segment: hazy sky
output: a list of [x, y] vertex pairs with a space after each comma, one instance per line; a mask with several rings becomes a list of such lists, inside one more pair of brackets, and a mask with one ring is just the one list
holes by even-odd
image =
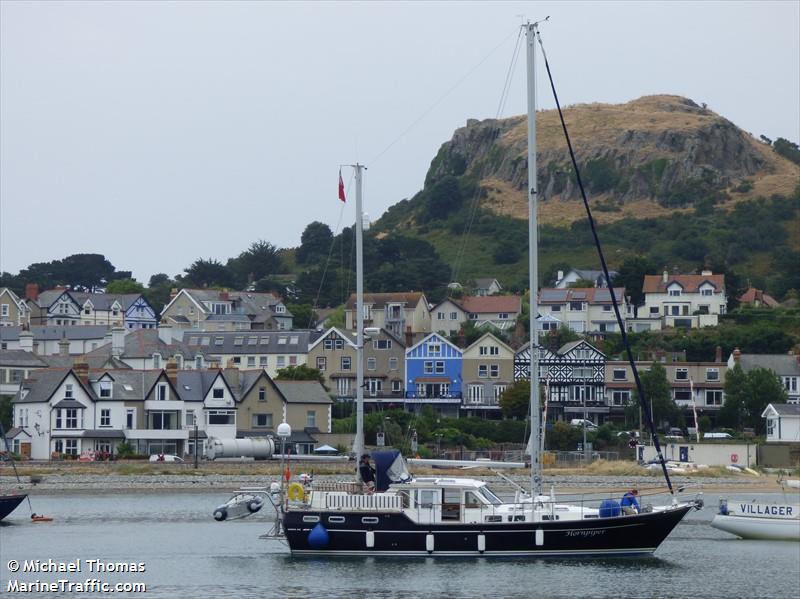
[[[198, 257], [226, 260], [261, 238], [281, 247], [297, 246], [305, 225], [316, 219], [335, 227], [354, 221], [354, 202], [348, 200], [343, 217], [336, 187], [339, 163], [365, 162], [365, 209], [373, 220], [392, 204], [419, 191], [435, 152], [469, 118], [495, 118], [521, 17], [552, 19], [541, 29], [562, 102], [623, 102], [652, 93], [680, 94], [702, 103], [753, 134], [800, 140], [800, 2], [321, 2], [16, 2], [0, 1], [0, 270], [16, 273], [30, 263], [58, 259], [77, 252], [99, 252], [146, 284], [152, 273], [178, 274]], [[525, 113], [523, 59], [520, 59], [503, 117]], [[540, 107], [553, 107], [553, 102], [540, 86]]]

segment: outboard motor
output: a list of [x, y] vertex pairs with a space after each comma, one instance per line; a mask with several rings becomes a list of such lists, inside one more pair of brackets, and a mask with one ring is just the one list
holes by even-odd
[[727, 498], [720, 498], [719, 501], [719, 514], [722, 515], [727, 515], [729, 514], [728, 507], [728, 503]]

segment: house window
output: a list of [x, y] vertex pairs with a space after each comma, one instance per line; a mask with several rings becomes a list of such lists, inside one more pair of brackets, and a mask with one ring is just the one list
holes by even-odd
[[351, 379], [347, 378], [339, 378], [337, 381], [337, 392], [340, 397], [347, 397], [351, 395]]
[[100, 416], [100, 427], [111, 427], [111, 409], [101, 409]]
[[126, 429], [135, 429], [135, 409], [127, 409], [126, 412]]
[[187, 410], [185, 414], [185, 418], [186, 426], [191, 427], [195, 425], [196, 418], [195, 413], [194, 411], [189, 411]]
[[73, 392], [73, 384], [69, 383], [65, 385], [65, 393], [64, 397], [68, 399], [70, 399], [74, 397]]
[[768, 418], [766, 422], [766, 434], [769, 438], [775, 436], [775, 429], [776, 419], [772, 418]]
[[370, 396], [375, 397], [382, 393], [382, 380], [372, 378], [367, 380], [368, 391]]
[[550, 308], [551, 312], [560, 312], [562, 308], [562, 306], [560, 305], [552, 305]]
[[569, 303], [570, 311], [582, 311], [583, 309], [583, 302], [578, 301], [574, 301]]
[[396, 357], [390, 357], [389, 360], [389, 370], [398, 370], [398, 358]]
[[286, 357], [283, 355], [278, 355], [276, 361], [276, 366], [277, 368], [281, 368], [285, 367], [286, 363]]
[[428, 346], [428, 353], [433, 356], [436, 355], [441, 355], [441, 343], [429, 343]]
[[427, 374], [432, 374], [433, 372], [433, 361], [425, 361], [423, 367], [424, 365], [424, 373]]
[[398, 380], [393, 380], [392, 383], [392, 392], [394, 393], [398, 393], [402, 391], [402, 381]]
[[306, 416], [306, 428], [312, 428], [316, 427], [316, 412], [312, 410], [308, 410]]
[[264, 402], [267, 398], [266, 397], [266, 387], [259, 387], [258, 392], [258, 401]]
[[490, 378], [498, 378], [499, 376], [499, 365], [497, 364], [491, 364], [489, 368], [489, 374]]
[[680, 306], [671, 306], [670, 309], [670, 314], [673, 316], [679, 316], [680, 314]]
[[715, 368], [708, 368], [706, 371], [706, 380], [709, 381], [718, 381], [719, 379], [719, 369]]
[[675, 374], [675, 381], [684, 381], [689, 380], [688, 368], [677, 368]]
[[481, 384], [470, 384], [468, 391], [468, 399], [470, 403], [483, 403], [483, 394], [484, 386]]
[[236, 425], [235, 416], [236, 412], [232, 410], [210, 410], [207, 415], [207, 425]]
[[252, 428], [271, 428], [273, 425], [273, 416], [270, 412], [269, 414], [263, 413], [265, 414], [252, 414]]
[[9, 304], [1, 304], [0, 307], [0, 316], [4, 317], [8, 317], [10, 313], [10, 309]]
[[297, 365], [298, 359], [297, 360], [297, 355], [290, 355], [289, 358], [289, 365], [292, 366]]
[[480, 364], [479, 366], [478, 373], [479, 378], [488, 378], [488, 365], [484, 364]]
[[342, 356], [340, 360], [340, 370], [343, 371], [350, 371], [351, 369], [351, 357], [346, 356]]
[[212, 397], [215, 399], [223, 399], [224, 397], [224, 389], [222, 388], [214, 388], [212, 392]]
[[574, 367], [573, 370], [573, 378], [580, 379], [588, 379], [592, 378], [592, 368], [580, 367]]
[[614, 368], [613, 371], [613, 380], [617, 381], [626, 380], [627, 378], [626, 369], [622, 368]]
[[670, 289], [668, 293], [669, 297], [680, 297], [681, 295], [681, 290], [679, 289]]
[[178, 369], [183, 369], [183, 356], [179, 354], [175, 355], [175, 360], [177, 368]]
[[259, 359], [259, 366], [265, 369], [268, 365], [268, 357], [266, 356], [260, 356]]
[[316, 368], [321, 371], [324, 372], [326, 369], [327, 360], [326, 357], [317, 357], [316, 360]]
[[721, 406], [723, 403], [723, 394], [722, 390], [706, 390], [706, 405], [713, 406]]
[[173, 430], [173, 416], [172, 412], [161, 412], [158, 411], [150, 413], [150, 419], [151, 429], [158, 430]]
[[613, 390], [611, 396], [612, 405], [617, 406], [625, 406], [629, 403], [630, 397], [630, 391], [626, 390]]
[[442, 361], [436, 361], [435, 364], [435, 373], [438, 374], [444, 374], [445, 370], [444, 362]]
[[680, 389], [676, 389], [674, 392], [674, 399], [677, 403], [677, 401], [683, 401], [688, 402], [692, 400], [691, 394], [691, 390]]
[[458, 313], [456, 312], [450, 312], [449, 317], [450, 320], [458, 320]]
[[788, 376], [784, 376], [782, 379], [783, 385], [786, 390], [791, 393], [796, 393], [798, 389], [798, 377]]
[[233, 357], [233, 364], [237, 366], [239, 366], [241, 363], [241, 358], [240, 356], [237, 356]]
[[705, 288], [701, 290], [701, 295], [704, 296], [712, 296], [713, 294], [713, 290], [709, 288]]
[[64, 445], [64, 453], [67, 455], [78, 456], [78, 439], [66, 439]]
[[62, 410], [64, 413], [64, 428], [69, 429], [76, 429], [80, 427], [78, 426], [79, 420], [78, 409], [73, 408], [71, 409], [66, 409]]
[[105, 380], [100, 382], [100, 398], [111, 398], [112, 384], [110, 381]]
[[437, 320], [445, 320], [445, 313], [440, 311], [441, 312], [437, 312]]
[[508, 313], [499, 313], [498, 315], [498, 319], [503, 320], [508, 319], [509, 317]]
[[195, 359], [195, 368], [198, 369], [202, 369], [203, 367], [203, 360], [202, 356], [197, 356]]
[[161, 358], [160, 354], [155, 353], [157, 354], [153, 354], [152, 359], [153, 357], [153, 369], [157, 369], [161, 368]]
[[166, 401], [168, 397], [168, 389], [167, 385], [162, 383], [158, 385], [157, 390], [157, 395], [156, 399], [159, 401]]
[[373, 348], [377, 350], [386, 350], [391, 349], [392, 345], [391, 340], [387, 339], [377, 339], [373, 341]]
[[499, 401], [508, 386], [504, 384], [494, 384], [493, 391], [495, 403], [499, 402]]
[[254, 356], [248, 356], [247, 359], [247, 366], [250, 367], [255, 367], [256, 365], [256, 357]]
[[651, 316], [655, 316], [659, 315], [659, 307], [657, 306], [651, 306], [649, 311]]
[[367, 370], [373, 371], [376, 370], [377, 365], [376, 358], [372, 357], [371, 357], [367, 359]]

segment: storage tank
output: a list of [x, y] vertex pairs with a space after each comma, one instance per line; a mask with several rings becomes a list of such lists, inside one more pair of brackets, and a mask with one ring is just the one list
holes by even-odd
[[275, 452], [275, 444], [272, 438], [221, 439], [212, 437], [207, 440], [206, 445], [206, 457], [210, 460], [214, 460], [220, 458], [236, 458], [245, 457], [257, 459], [269, 459]]

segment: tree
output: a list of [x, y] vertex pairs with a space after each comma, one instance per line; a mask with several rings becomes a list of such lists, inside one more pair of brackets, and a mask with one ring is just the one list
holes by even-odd
[[0, 396], [0, 424], [6, 432], [13, 426], [13, 406], [12, 404], [13, 396]]
[[133, 294], [142, 293], [146, 290], [143, 285], [133, 279], [119, 279], [110, 282], [106, 287], [106, 293], [111, 294]]
[[205, 260], [201, 258], [192, 263], [192, 265], [185, 270], [186, 276], [182, 281], [202, 288], [213, 287], [233, 287], [235, 282], [233, 274], [229, 269], [218, 261], [213, 259]]
[[644, 300], [643, 289], [644, 276], [647, 274], [653, 274], [657, 272], [658, 266], [650, 259], [644, 256], [634, 256], [625, 260], [620, 267], [617, 275], [614, 279], [613, 283], [615, 287], [624, 287], [634, 306], [642, 304]]
[[149, 280], [148, 287], [151, 288], [157, 287], [163, 285], [171, 284], [170, 278], [167, 274], [163, 273], [158, 273], [151, 276]]
[[551, 352], [554, 352], [567, 343], [581, 339], [581, 336], [567, 326], [562, 326], [554, 330], [549, 331], [544, 336], [540, 338], [540, 343]]
[[[667, 426], [666, 423], [679, 424], [682, 419], [682, 412], [671, 397], [671, 388], [666, 375], [666, 370], [659, 362], [654, 362], [649, 370], [640, 374], [645, 400], [648, 406], [652, 406], [652, 419], [656, 426]], [[639, 400], [638, 393], [634, 388], [635, 397]]]
[[302, 304], [288, 303], [287, 308], [293, 315], [294, 328], [306, 328], [311, 329], [317, 326], [317, 315], [313, 310], [312, 306], [308, 304]]
[[452, 176], [445, 176], [434, 184], [431, 189], [427, 193], [428, 197], [425, 207], [425, 220], [442, 219], [460, 207], [463, 199], [458, 179]]
[[296, 259], [299, 264], [311, 264], [325, 261], [331, 250], [331, 246], [333, 242], [333, 235], [329, 226], [318, 221], [315, 221], [307, 225], [301, 236], [301, 244], [296, 253]]
[[251, 244], [248, 249], [241, 253], [235, 258], [228, 260], [227, 267], [235, 277], [235, 286], [243, 288], [255, 281], [282, 271], [284, 267], [282, 258], [277, 247], [267, 241], [259, 240]]
[[595, 283], [593, 280], [580, 278], [573, 282], [568, 285], [569, 288], [591, 288], [595, 287]]
[[304, 364], [295, 366], [291, 366], [277, 370], [276, 380], [291, 380], [312, 381], [316, 380], [322, 384], [324, 381], [324, 376], [320, 370]]
[[499, 404], [503, 415], [507, 418], [525, 419], [528, 415], [530, 410], [530, 380], [520, 380], [506, 388], [499, 400]]
[[776, 374], [770, 370], [762, 368], [755, 368], [745, 374], [738, 364], [726, 373], [725, 390], [726, 398], [723, 407], [720, 412], [720, 421], [739, 430], [744, 427], [753, 427], [759, 435], [764, 432], [764, 420], [761, 415], [768, 404], [773, 403], [785, 403], [788, 398], [787, 394]]

